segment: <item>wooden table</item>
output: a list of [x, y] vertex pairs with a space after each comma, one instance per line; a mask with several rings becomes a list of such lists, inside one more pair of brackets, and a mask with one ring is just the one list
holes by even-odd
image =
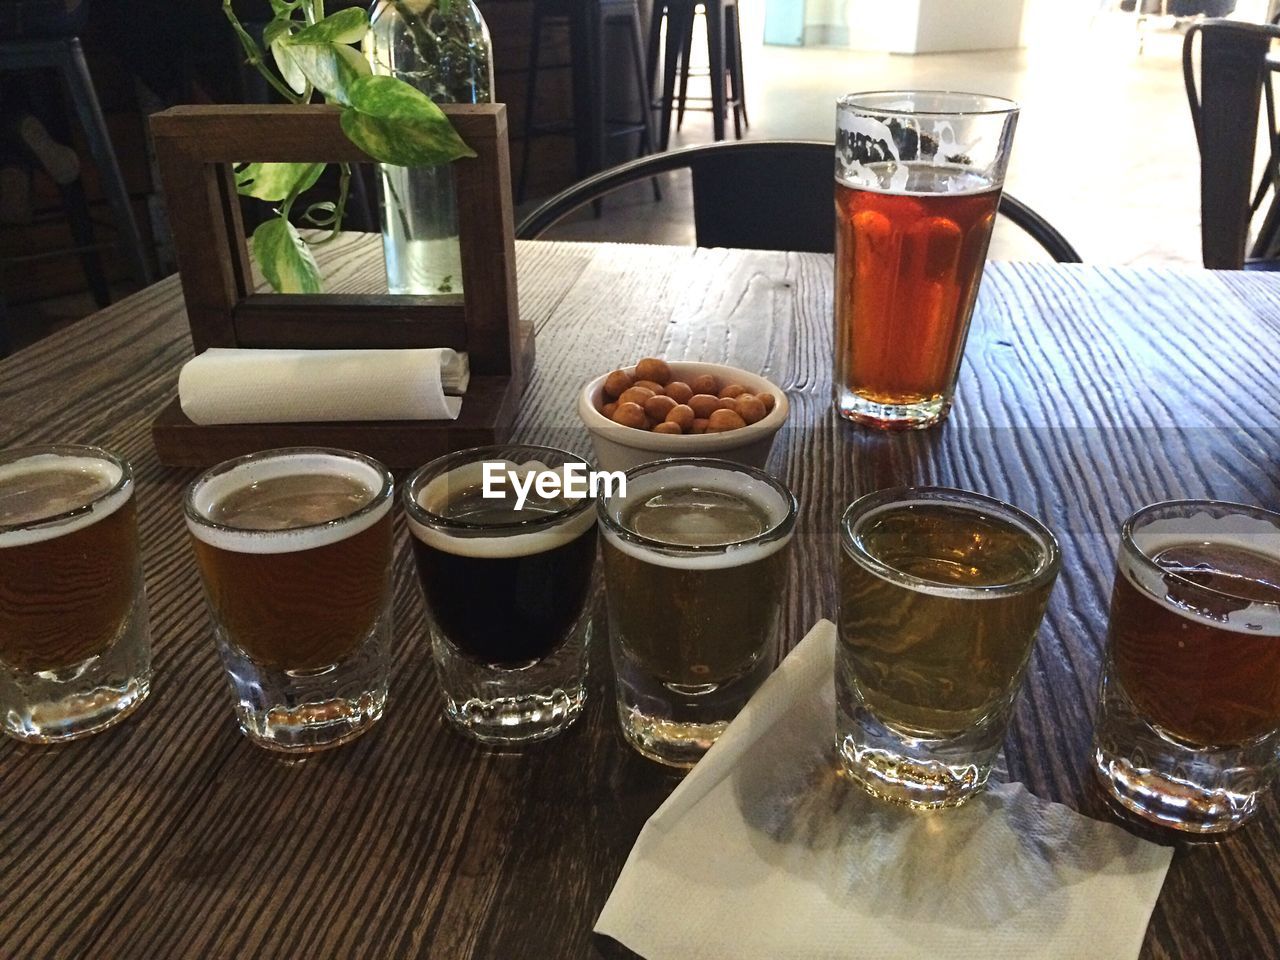
[[[678, 780], [625, 747], [616, 727], [604, 634], [594, 652], [587, 715], [565, 736], [523, 751], [485, 752], [445, 728], [403, 528], [399, 530], [395, 611], [398, 641], [387, 716], [372, 734], [331, 753], [289, 764], [253, 747], [236, 732], [178, 505], [192, 472], [161, 468], [150, 449], [148, 422], [170, 397], [189, 348], [178, 286], [172, 277], [0, 363], [0, 438], [5, 446], [53, 440], [101, 443], [127, 456], [137, 468], [141, 531], [155, 645], [154, 693], [138, 715], [110, 733], [55, 749], [0, 743], [0, 957], [306, 957], [579, 958], [617, 949], [589, 933], [639, 829]], [[1280, 277], [999, 263], [988, 268], [952, 418], [939, 430], [880, 436], [837, 421], [830, 401], [831, 258], [822, 255], [530, 243], [520, 248], [521, 311], [538, 325], [538, 365], [520, 422], [520, 438], [588, 450], [573, 408], [574, 390], [590, 375], [648, 354], [722, 361], [761, 371], [790, 391], [793, 414], [771, 461], [804, 507], [779, 652], [796, 643], [818, 617], [835, 615], [836, 517], [854, 495], [895, 483], [943, 483], [1007, 499], [1043, 519], [1060, 537], [1066, 559], [1007, 742], [1008, 771], [1039, 795], [1106, 818], [1086, 761], [1118, 524], [1139, 505], [1169, 497], [1208, 496], [1268, 505], [1280, 504]], [[1144, 958], [1280, 957], [1280, 808], [1273, 796], [1255, 824], [1219, 844], [1181, 844], [1150, 925]], [[371, 287], [381, 280], [375, 242], [328, 251], [335, 286]]]

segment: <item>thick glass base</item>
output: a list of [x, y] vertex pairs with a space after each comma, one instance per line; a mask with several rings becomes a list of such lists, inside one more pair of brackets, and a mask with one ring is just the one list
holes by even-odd
[[592, 633], [592, 615], [588, 608], [564, 642], [544, 658], [526, 664], [511, 666], [483, 664], [463, 655], [432, 623], [431, 629], [434, 655], [440, 682], [446, 698], [445, 716], [457, 729], [476, 740], [494, 745], [523, 743], [548, 739], [567, 729], [581, 714], [586, 698], [585, 679], [588, 647]]
[[867, 399], [846, 388], [837, 387], [836, 403], [838, 412], [845, 419], [880, 430], [893, 431], [924, 429], [934, 425], [945, 419], [951, 408], [951, 400], [940, 396], [917, 402], [898, 404], [886, 404]]
[[3, 731], [14, 738], [31, 743], [48, 744], [79, 739], [106, 729], [125, 719], [143, 702], [151, 689], [150, 640], [145, 599], [140, 597], [116, 641], [102, 654], [67, 668], [30, 674], [0, 664], [0, 702], [3, 706]]
[[864, 707], [841, 704], [838, 710], [838, 750], [845, 773], [873, 796], [919, 809], [932, 809], [958, 806], [984, 789], [1000, 745], [1000, 729], [971, 731], [951, 737], [928, 737], [897, 730], [882, 722]]
[[686, 769], [692, 767], [716, 741], [768, 675], [772, 665], [762, 651], [757, 652], [748, 667], [739, 674], [719, 681], [696, 685], [670, 684], [653, 677], [622, 643], [615, 641], [613, 647], [619, 719], [625, 739], [641, 754], [660, 763]]
[[369, 730], [382, 715], [387, 695], [387, 655], [391, 618], [389, 605], [374, 628], [352, 655], [339, 663], [312, 670], [293, 671], [270, 668], [256, 664], [218, 632], [218, 645], [235, 702], [235, 716], [243, 733], [256, 745], [271, 750], [289, 753], [311, 753], [342, 745]]
[[1207, 748], [1182, 743], [1170, 737], [1140, 716], [1117, 680], [1107, 675], [1103, 681], [1093, 749], [1094, 770], [1108, 799], [1139, 818], [1175, 830], [1197, 834], [1224, 833], [1238, 828], [1256, 813], [1271, 780], [1280, 772], [1280, 737], [1273, 735], [1241, 746]]

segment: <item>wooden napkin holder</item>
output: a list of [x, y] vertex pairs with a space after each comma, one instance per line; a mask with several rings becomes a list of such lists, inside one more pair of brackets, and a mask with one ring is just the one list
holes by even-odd
[[513, 213], [505, 105], [444, 105], [443, 109], [463, 139], [479, 156], [453, 163], [460, 233], [463, 294], [435, 296], [256, 293], [231, 164], [241, 162], [372, 162], [341, 132], [339, 108], [326, 105], [255, 105], [179, 106], [152, 116], [151, 125], [195, 353], [214, 347], [331, 349], [447, 347], [468, 351], [472, 376], [456, 421], [383, 421], [196, 425], [185, 416], [176, 397], [152, 423], [153, 443], [163, 464], [200, 467], [254, 451], [282, 446], [317, 445], [359, 450], [394, 468], [411, 468], [452, 450], [507, 440], [534, 357], [533, 325], [519, 322], [515, 270]]

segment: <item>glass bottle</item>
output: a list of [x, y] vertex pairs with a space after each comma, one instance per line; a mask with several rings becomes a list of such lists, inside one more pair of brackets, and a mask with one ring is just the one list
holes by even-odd
[[[410, 84], [438, 103], [479, 103], [493, 100], [492, 45], [488, 28], [473, 0], [375, 0], [371, 13], [371, 26], [364, 42], [364, 52], [374, 74], [394, 76]], [[380, 164], [379, 189], [388, 288], [390, 293], [433, 294], [462, 293], [462, 283], [458, 223], [451, 167], [403, 167]]]

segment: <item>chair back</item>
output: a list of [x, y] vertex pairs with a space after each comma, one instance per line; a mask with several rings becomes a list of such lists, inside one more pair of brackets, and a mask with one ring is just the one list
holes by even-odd
[[[1206, 268], [1237, 269], [1244, 267], [1251, 216], [1251, 198], [1260, 102], [1264, 85], [1269, 83], [1268, 52], [1273, 39], [1280, 36], [1280, 28], [1272, 25], [1213, 19], [1191, 25], [1186, 35], [1183, 48], [1183, 69], [1190, 110], [1200, 154], [1202, 260]], [[1193, 43], [1200, 36], [1200, 72], [1198, 85], [1193, 57]]]
[[[690, 169], [692, 174], [696, 239], [699, 246], [829, 253], [834, 252], [834, 145], [827, 141], [726, 141], [645, 156], [601, 172], [561, 191], [528, 214], [516, 227], [516, 239], [535, 239], [572, 211], [619, 188], [668, 171]], [[1061, 233], [1029, 207], [1004, 192], [998, 211], [1027, 233], [1058, 262], [1081, 263], [1081, 257]]]

